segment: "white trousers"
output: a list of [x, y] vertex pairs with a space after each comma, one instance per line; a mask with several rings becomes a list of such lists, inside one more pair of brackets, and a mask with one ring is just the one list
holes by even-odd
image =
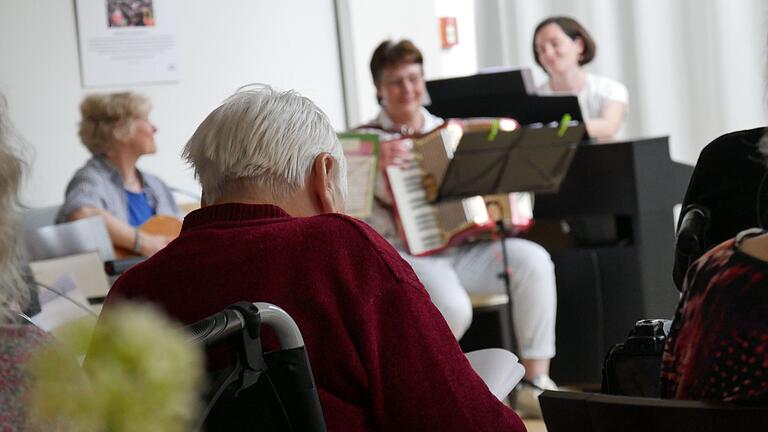
[[[404, 259], [409, 262], [430, 295], [433, 302], [443, 315], [457, 340], [465, 333], [472, 321], [472, 308], [468, 293], [505, 293], [504, 282], [497, 276], [502, 270], [501, 245], [498, 241], [475, 243], [456, 247], [440, 254], [426, 257], [416, 257], [400, 252]], [[508, 238], [504, 242], [508, 255], [508, 263], [511, 275], [511, 286], [513, 313], [513, 328], [521, 359], [548, 359], [555, 356], [556, 287], [553, 263], [547, 251], [538, 244], [524, 239]]]

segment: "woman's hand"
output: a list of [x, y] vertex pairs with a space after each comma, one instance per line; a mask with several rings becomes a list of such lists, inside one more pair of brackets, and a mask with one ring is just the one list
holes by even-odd
[[155, 235], [143, 233], [140, 232], [141, 240], [140, 248], [140, 252], [142, 256], [150, 257], [166, 246], [172, 239], [172, 238], [160, 235]]
[[410, 139], [400, 139], [396, 140], [382, 142], [381, 145], [379, 157], [379, 168], [384, 169], [390, 165], [401, 165], [409, 162], [414, 159], [414, 154], [412, 150], [413, 146], [413, 141]]
[[[104, 219], [107, 230], [114, 246], [123, 250], [125, 255], [130, 255], [136, 246], [136, 239], [137, 232], [135, 228], [120, 220], [104, 209], [89, 207], [84, 207], [72, 213], [68, 219], [69, 221], [95, 216], [100, 216]], [[140, 254], [148, 257], [159, 251], [170, 242], [173, 238], [160, 235], [156, 235], [139, 232], [140, 240], [138, 247]]]

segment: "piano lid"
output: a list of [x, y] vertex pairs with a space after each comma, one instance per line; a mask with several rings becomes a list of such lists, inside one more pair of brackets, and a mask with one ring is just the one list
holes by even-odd
[[[537, 96], [528, 68], [500, 72], [484, 73], [468, 76], [430, 81], [426, 83], [427, 89], [431, 103], [427, 107], [432, 114], [445, 118], [498, 117], [510, 117], [516, 119], [522, 126], [538, 123], [546, 124], [560, 121], [564, 114], [569, 114], [573, 120], [583, 121], [583, 116], [576, 96]], [[584, 140], [589, 138], [585, 132]]]

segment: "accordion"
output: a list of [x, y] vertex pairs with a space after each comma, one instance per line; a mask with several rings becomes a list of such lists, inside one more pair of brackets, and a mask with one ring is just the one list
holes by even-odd
[[436, 202], [438, 187], [442, 181], [454, 152], [465, 134], [482, 134], [486, 136], [506, 130], [512, 130], [520, 126], [512, 119], [470, 119], [466, 120], [451, 120], [432, 132], [417, 138], [405, 138], [415, 155], [414, 161], [407, 165], [393, 165], [386, 167], [386, 174], [399, 231], [407, 246], [409, 253], [416, 256], [429, 255], [468, 240], [486, 236], [496, 230], [497, 221], [502, 221], [509, 232], [518, 233], [526, 230], [533, 225], [533, 208], [532, 195], [528, 193], [513, 193], [471, 197]]

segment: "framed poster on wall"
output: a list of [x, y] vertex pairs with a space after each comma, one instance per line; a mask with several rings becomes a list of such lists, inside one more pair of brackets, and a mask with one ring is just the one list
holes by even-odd
[[76, 0], [76, 11], [82, 86], [89, 87], [114, 86], [179, 81], [179, 73], [176, 24], [177, 0]]

